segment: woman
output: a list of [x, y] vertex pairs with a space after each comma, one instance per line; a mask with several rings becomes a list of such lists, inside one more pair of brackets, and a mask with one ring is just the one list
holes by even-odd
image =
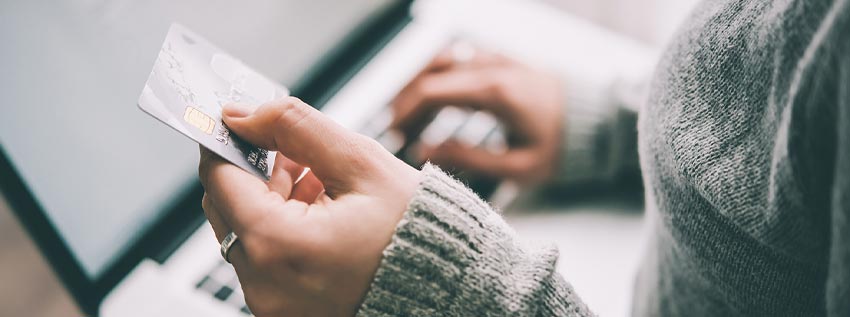
[[[850, 316], [850, 32], [848, 0], [822, 1], [746, 1], [707, 1], [697, 8], [665, 55], [653, 81], [649, 102], [640, 112], [638, 134], [641, 169], [647, 194], [647, 212], [654, 225], [653, 242], [639, 273], [635, 291], [634, 315], [767, 315]], [[298, 100], [290, 98], [258, 107], [226, 106], [223, 118], [235, 133], [260, 147], [281, 151], [272, 178], [267, 184], [203, 150], [199, 172], [205, 191], [204, 208], [220, 242], [232, 231], [238, 238], [226, 255], [237, 271], [251, 309], [258, 316], [360, 315], [365, 316], [592, 315], [564, 278], [554, 272], [557, 251], [550, 248], [529, 249], [519, 246], [502, 218], [466, 188], [428, 163], [419, 172], [398, 160], [373, 141], [342, 128]], [[508, 61], [481, 62], [480, 69], [501, 69], [476, 73], [445, 66], [426, 70], [432, 84], [456, 88], [465, 83], [481, 83], [466, 91], [451, 91], [428, 85], [413, 85], [399, 98], [399, 126], [405, 127], [405, 110], [415, 113], [433, 102], [458, 99], [478, 107], [491, 107], [523, 141], [503, 157], [484, 157], [481, 153], [445, 160], [514, 178], [539, 178], [530, 171], [538, 164], [559, 168], [567, 175], [581, 155], [571, 155], [571, 117], [574, 111], [566, 110], [565, 139], [556, 135], [563, 123], [550, 114], [562, 100], [556, 85], [541, 75]], [[293, 186], [303, 166], [313, 170]], [[553, 159], [559, 157], [567, 162], [559, 166]], [[416, 91], [420, 96], [403, 101]]]

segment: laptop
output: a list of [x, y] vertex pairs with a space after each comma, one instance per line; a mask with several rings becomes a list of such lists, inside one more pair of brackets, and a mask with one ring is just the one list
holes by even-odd
[[[56, 108], [46, 112], [36, 108], [18, 107], [7, 110], [10, 119], [0, 121], [0, 187], [9, 204], [81, 309], [89, 316], [140, 316], [163, 315], [251, 316], [232, 267], [219, 258], [218, 245], [200, 207], [203, 190], [196, 179], [197, 146], [139, 112], [133, 104], [150, 67], [145, 64], [130, 99], [110, 101], [133, 112], [131, 120], [111, 120], [124, 114], [91, 114], [82, 109]], [[623, 76], [615, 72], [641, 67], [634, 56], [618, 58], [619, 51], [633, 55], [646, 50], [628, 42], [612, 49], [604, 40], [609, 34], [555, 13], [552, 9], [536, 2], [518, 1], [425, 1], [360, 1], [341, 26], [351, 30], [332, 37], [335, 43], [322, 49], [327, 52], [290, 84], [291, 91], [344, 126], [376, 139], [390, 151], [401, 155], [408, 146], [387, 130], [390, 119], [389, 105], [394, 95], [440, 51], [466, 39], [533, 64], [539, 64], [581, 75], [584, 88], [606, 76]], [[478, 113], [449, 110], [439, 115], [422, 137], [438, 141], [450, 137], [461, 138], [477, 146], [499, 147], [501, 128], [493, 119]], [[487, 179], [479, 186], [472, 177], [469, 183], [480, 193], [492, 193], [491, 197], [510, 197], [516, 186]], [[597, 42], [585, 42], [580, 50], [569, 43], [559, 46], [539, 40], [560, 34], [566, 37], [588, 31]], [[274, 74], [275, 62], [243, 57], [254, 52], [230, 51], [262, 72], [268, 68], [258, 66], [251, 61], [265, 63]], [[591, 59], [620, 60], [589, 69], [581, 68]], [[556, 62], [562, 59], [566, 51], [579, 62], [561, 68]], [[493, 11], [479, 17], [469, 16], [486, 3]], [[153, 38], [149, 54], [152, 61], [162, 37]], [[107, 21], [117, 10], [101, 9]], [[98, 131], [80, 127], [97, 121]], [[219, 45], [215, 35], [197, 31]], [[77, 87], [72, 82], [68, 87], [96, 91], [97, 87]], [[17, 100], [12, 99], [36, 107], [34, 100]], [[102, 137], [103, 131], [111, 131], [118, 136]], [[78, 72], [73, 76], [96, 76]], [[233, 38], [231, 45], [244, 44]], [[269, 44], [272, 49], [286, 44]], [[257, 28], [268, 27], [255, 22]]]

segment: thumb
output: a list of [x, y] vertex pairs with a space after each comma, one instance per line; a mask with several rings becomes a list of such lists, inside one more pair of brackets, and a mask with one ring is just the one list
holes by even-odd
[[262, 105], [253, 112], [249, 105], [231, 104], [223, 108], [223, 120], [234, 133], [244, 140], [262, 148], [278, 151], [298, 164], [310, 167], [329, 192], [341, 193], [353, 189], [358, 178], [373, 168], [375, 162], [369, 157], [377, 144], [362, 136], [347, 130], [302, 101], [294, 97], [286, 97]]

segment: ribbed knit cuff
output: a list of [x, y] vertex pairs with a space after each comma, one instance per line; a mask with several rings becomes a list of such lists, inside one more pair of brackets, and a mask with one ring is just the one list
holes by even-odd
[[[568, 286], [556, 291], [550, 289], [558, 254], [556, 248], [539, 248], [526, 251], [516, 245], [513, 232], [496, 212], [467, 188], [432, 165], [426, 164], [423, 168], [423, 180], [398, 226], [390, 244], [384, 251], [382, 261], [357, 316], [477, 316], [488, 315], [527, 316], [541, 310], [539, 302], [555, 292], [573, 292]], [[565, 302], [564, 307], [578, 307]]]
[[563, 140], [561, 147], [559, 168], [553, 183], [564, 185], [588, 181], [599, 177], [600, 171], [600, 166], [608, 162], [601, 162], [605, 155], [599, 152], [607, 150], [607, 144], [598, 144], [607, 139], [603, 134], [611, 132], [603, 127], [611, 120], [613, 108], [611, 102], [604, 89], [600, 89], [599, 85], [586, 85], [576, 82], [567, 82], [564, 89], [565, 93]]

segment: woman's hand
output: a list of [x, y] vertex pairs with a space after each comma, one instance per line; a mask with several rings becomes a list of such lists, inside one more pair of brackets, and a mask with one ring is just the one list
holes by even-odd
[[[262, 105], [255, 112], [249, 107], [229, 106], [224, 109], [224, 120], [233, 132], [245, 140], [262, 148], [279, 151], [271, 178], [267, 183], [202, 148], [199, 174], [206, 193], [203, 202], [203, 207], [219, 241], [232, 231], [239, 237], [229, 256], [242, 285], [249, 308], [258, 316], [351, 316], [355, 313], [368, 288], [381, 259], [381, 252], [389, 244], [395, 228], [419, 183], [419, 172], [396, 158], [371, 139], [346, 130], [296, 98], [287, 98]], [[305, 167], [311, 168], [311, 172], [295, 183]]]
[[393, 104], [395, 116], [394, 127], [402, 132], [410, 141], [425, 127], [436, 112], [447, 105], [472, 108], [487, 111], [495, 115], [507, 128], [509, 150], [505, 153], [493, 153], [483, 149], [468, 147], [456, 142], [449, 141], [435, 148], [424, 147], [419, 150], [419, 160], [429, 160], [440, 165], [475, 171], [491, 176], [511, 178], [523, 182], [540, 181], [551, 175], [557, 161], [558, 150], [561, 144], [563, 103], [562, 87], [557, 77], [534, 69], [502, 56], [479, 51], [470, 60], [456, 63], [449, 49], [435, 58], [428, 67], [400, 92]]

